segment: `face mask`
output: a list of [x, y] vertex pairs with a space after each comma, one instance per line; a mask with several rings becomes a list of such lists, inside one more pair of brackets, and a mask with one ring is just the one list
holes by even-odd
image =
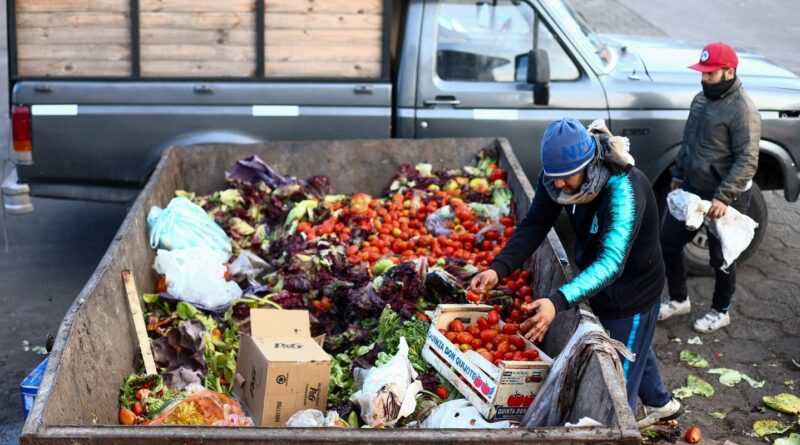
[[705, 82], [701, 82], [704, 95], [710, 100], [716, 100], [720, 99], [723, 94], [729, 90], [735, 81], [735, 77], [728, 80], [724, 80], [715, 84], [709, 84]]

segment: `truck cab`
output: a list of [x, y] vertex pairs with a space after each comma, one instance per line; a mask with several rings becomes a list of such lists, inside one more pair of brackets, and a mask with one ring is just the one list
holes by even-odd
[[[19, 178], [36, 195], [125, 202], [136, 196], [166, 146], [214, 143], [244, 143], [269, 140], [382, 138], [507, 137], [533, 183], [539, 170], [538, 149], [543, 132], [550, 121], [568, 116], [588, 123], [603, 118], [613, 133], [629, 137], [638, 168], [645, 172], [662, 198], [669, 184], [669, 169], [679, 148], [690, 101], [701, 89], [699, 75], [685, 67], [697, 61], [701, 47], [645, 37], [597, 34], [564, 0], [454, 0], [315, 2], [311, 0], [243, 0], [191, 7], [181, 0], [161, 3], [107, 0], [103, 14], [69, 1], [47, 12], [18, 0], [9, 18], [12, 117]], [[760, 190], [781, 189], [790, 202], [800, 195], [800, 78], [760, 56], [740, 51], [739, 77], [762, 114], [761, 158], [755, 181]], [[750, 251], [756, 248], [767, 222], [766, 204], [757, 192], [750, 214], [761, 226]], [[703, 234], [686, 250], [695, 270], [705, 268]]]

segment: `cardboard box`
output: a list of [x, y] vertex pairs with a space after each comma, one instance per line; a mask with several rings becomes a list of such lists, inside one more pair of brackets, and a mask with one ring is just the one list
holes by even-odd
[[49, 356], [47, 357], [21, 382], [20, 389], [23, 403], [24, 417], [26, 419], [33, 405], [47, 365]]
[[257, 426], [284, 426], [289, 417], [300, 410], [313, 408], [324, 412], [326, 408], [332, 362], [331, 358], [311, 336], [308, 311], [302, 310], [251, 309], [251, 336], [241, 335], [237, 365], [237, 385], [234, 392]]
[[467, 304], [468, 305], [439, 305], [435, 312], [422, 354], [423, 358], [454, 386], [458, 389], [461, 394], [475, 406], [487, 420], [494, 421], [506, 420], [515, 421], [521, 420], [546, 377], [553, 360], [527, 339], [525, 349], [537, 349], [540, 357], [538, 361], [502, 361], [499, 367], [493, 365], [476, 353], [470, 351], [466, 354], [446, 338], [438, 329], [447, 329], [448, 324], [457, 318], [462, 320], [465, 326], [474, 324], [477, 319], [492, 310], [492, 306]]

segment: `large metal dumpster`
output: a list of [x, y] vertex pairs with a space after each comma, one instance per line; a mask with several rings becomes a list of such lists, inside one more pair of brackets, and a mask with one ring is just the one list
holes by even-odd
[[[152, 205], [165, 206], [179, 188], [205, 194], [224, 187], [224, 172], [238, 160], [255, 153], [280, 172], [301, 177], [322, 174], [330, 176], [334, 193], [364, 192], [379, 196], [401, 163], [431, 162], [435, 168], [465, 166], [481, 149], [493, 146], [499, 149], [501, 166], [509, 171], [509, 186], [514, 190], [518, 214], [524, 215], [534, 193], [508, 143], [502, 139], [434, 139], [430, 140], [379, 140], [276, 142], [248, 145], [220, 145], [193, 147], [174, 147], [165, 151], [155, 171], [131, 209], [100, 264], [64, 318], [39, 392], [20, 439], [23, 444], [68, 443], [194, 443], [291, 443], [321, 441], [328, 443], [421, 443], [474, 442], [513, 443], [530, 442], [553, 443], [591, 443], [598, 442], [639, 443], [640, 436], [625, 396], [624, 387], [615, 375], [611, 357], [599, 352], [592, 356], [570, 411], [571, 423], [586, 415], [603, 423], [604, 427], [515, 429], [502, 430], [324, 429], [176, 427], [126, 427], [117, 425], [119, 385], [134, 370], [139, 355], [133, 325], [128, 312], [121, 272], [132, 270], [140, 291], [155, 288], [156, 276], [151, 267], [156, 253], [149, 246], [145, 216]], [[536, 295], [548, 294], [571, 276], [570, 265], [554, 231], [527, 263], [533, 272], [531, 285]], [[580, 323], [596, 323], [587, 306], [560, 314], [549, 331], [543, 350], [553, 357], [562, 349]]]

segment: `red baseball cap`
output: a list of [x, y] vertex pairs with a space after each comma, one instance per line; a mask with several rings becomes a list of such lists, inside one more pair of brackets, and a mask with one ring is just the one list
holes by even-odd
[[734, 49], [730, 46], [722, 42], [715, 42], [705, 46], [700, 56], [699, 62], [688, 67], [701, 72], [711, 72], [723, 68], [737, 68], [738, 64], [738, 58]]

